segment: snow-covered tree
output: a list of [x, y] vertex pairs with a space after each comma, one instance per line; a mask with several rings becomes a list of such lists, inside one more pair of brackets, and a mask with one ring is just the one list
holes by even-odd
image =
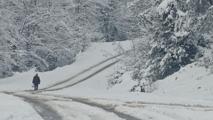
[[[182, 67], [197, 60], [197, 58], [203, 56], [202, 48], [208, 48], [208, 43], [211, 39], [207, 29], [209, 29], [207, 22], [209, 22], [211, 18], [209, 18], [211, 9], [209, 8], [203, 8], [199, 5], [200, 3], [194, 5], [195, 1], [190, 1], [190, 3], [183, 1], [163, 0], [165, 1], [158, 1], [150, 7], [140, 13], [139, 14], [141, 29], [144, 33], [142, 39], [149, 43], [150, 47], [146, 47], [146, 45], [139, 46], [134, 48], [139, 52], [134, 53], [137, 59], [139, 55], [146, 56], [141, 58], [142, 60], [137, 60], [137, 64], [133, 64], [133, 79], [138, 80], [138, 85], [134, 86], [133, 89], [134, 91], [137, 87], [141, 87], [148, 86], [153, 82], [157, 80], [162, 79], [172, 74], [177, 71]], [[201, 2], [209, 7], [210, 7], [207, 2]], [[203, 14], [207, 14], [204, 18]], [[142, 40], [138, 42], [144, 43]], [[144, 57], [146, 61], [143, 61]], [[200, 11], [197, 10], [202, 8]]]

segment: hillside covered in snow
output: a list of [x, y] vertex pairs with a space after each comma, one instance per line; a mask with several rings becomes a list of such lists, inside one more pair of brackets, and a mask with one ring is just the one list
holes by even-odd
[[0, 78], [13, 75], [13, 72], [20, 72], [27, 71], [35, 67], [39, 71], [45, 71], [52, 70], [59, 67], [73, 63], [77, 54], [86, 50], [87, 46], [89, 46], [90, 42], [105, 41], [119, 41], [128, 39], [139, 35], [138, 26], [133, 17], [132, 19], [130, 14], [129, 16], [126, 11], [123, 11], [126, 6], [125, 2], [121, 1], [111, 0], [60, 0], [1, 0], [0, 3], [0, 72]]

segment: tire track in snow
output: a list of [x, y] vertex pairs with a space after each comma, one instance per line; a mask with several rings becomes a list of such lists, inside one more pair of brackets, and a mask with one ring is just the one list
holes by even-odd
[[[146, 120], [148, 119], [139, 118], [123, 113], [116, 110], [116, 105], [114, 106], [105, 105], [88, 100], [90, 99], [84, 98], [79, 98], [69, 97], [58, 95], [43, 94], [45, 95], [54, 96], [60, 98], [68, 99], [73, 101], [85, 104], [96, 107], [104, 109], [106, 111], [115, 113], [117, 115], [122, 118], [126, 120]], [[142, 104], [144, 105], [148, 105], [171, 107], [183, 108], [187, 110], [193, 111], [193, 108], [198, 109], [201, 111], [206, 111], [206, 109], [211, 109], [212, 112], [213, 110], [213, 106], [196, 105], [192, 105], [178, 104], [172, 103], [174, 104], [160, 103], [151, 103], [151, 102], [147, 104], [148, 103]], [[182, 120], [186, 119], [182, 116], [178, 114], [167, 112], [161, 111], [156, 109], [152, 110], [150, 109], [146, 109], [146, 110], [151, 112], [151, 114], [146, 114], [150, 120], [156, 118], [153, 115], [161, 116], [168, 119], [173, 120]], [[128, 103], [129, 102], [125, 103], [128, 104]], [[147, 113], [149, 113], [148, 111]]]
[[9, 92], [3, 92], [6, 94], [15, 96], [23, 99], [23, 100], [31, 105], [32, 105], [32, 106], [39, 115], [45, 120], [63, 120], [63, 119], [58, 113], [58, 112], [51, 108], [52, 107], [44, 103], [45, 102], [38, 99], [35, 99], [31, 96], [20, 95], [15, 93]]
[[[87, 72], [99, 66], [100, 66], [105, 63], [109, 61], [117, 58], [132, 51], [133, 50], [128, 50], [124, 52], [119, 54], [106, 59], [86, 69], [80, 72], [69, 78], [68, 78], [65, 80], [58, 82], [55, 83], [39, 90], [39, 91], [36, 92], [40, 93], [38, 92], [49, 91], [54, 91], [63, 89], [61, 86], [60, 89], [54, 89], [48, 90], [51, 88], [61, 85], [70, 81]], [[116, 60], [118, 61], [109, 64], [102, 69], [98, 69], [100, 70], [100, 72], [115, 64], [121, 60]], [[76, 83], [76, 84], [72, 84], [64, 86], [65, 88], [70, 87], [71, 87], [79, 83], [85, 81], [83, 80], [84, 79], [80, 80], [81, 81]], [[88, 76], [87, 77], [86, 79], [85, 77], [85, 80], [95, 75], [99, 73], [99, 71], [96, 71], [96, 72]]]
[[57, 86], [68, 82], [73, 79], [81, 75], [82, 74], [83, 74], [101, 65], [109, 61], [119, 57], [120, 56], [124, 54], [124, 53], [117, 55], [109, 58], [94, 65], [82, 71], [71, 77], [67, 79], [53, 84], [47, 87], [40, 89], [40, 91], [45, 91], [46, 90]]
[[155, 105], [162, 106], [177, 107], [192, 108], [201, 108], [206, 109], [204, 108], [208, 109], [212, 109], [213, 112], [213, 106], [202, 105], [196, 104], [188, 104], [174, 103], [165, 103], [161, 102], [163, 103], [159, 102], [135, 102], [137, 103], [131, 102], [125, 102], [129, 105], [135, 105], [133, 106], [138, 105], [138, 106], [143, 105]]
[[109, 107], [99, 104], [91, 102], [87, 101], [89, 100], [77, 98], [72, 98], [72, 100], [77, 102], [85, 104], [91, 106], [100, 108], [106, 111], [111, 112], [115, 114], [121, 118], [125, 119], [126, 120], [143, 120], [138, 118], [128, 115], [128, 114], [121, 113], [123, 112], [116, 111], [114, 107]]
[[144, 119], [140, 119], [130, 115], [120, 112], [116, 110], [115, 111], [115, 107], [103, 105], [93, 102], [89, 101], [88, 99], [80, 98], [76, 98], [63, 96], [59, 95], [43, 94], [39, 94], [37, 95], [47, 96], [59, 98], [62, 98], [66, 100], [70, 100], [75, 102], [88, 105], [92, 107], [96, 107], [104, 110], [108, 112], [113, 113], [119, 117], [126, 120], [142, 120]]
[[[47, 91], [55, 91], [60, 90], [71, 87], [85, 81], [94, 76], [108, 68], [114, 65], [120, 61], [118, 60], [116, 60], [116, 61], [106, 65], [106, 66], [103, 67], [99, 69], [87, 76], [73, 83], [66, 85], [62, 87], [50, 89], [44, 90], [40, 92]], [[72, 80], [71, 78], [70, 80]]]
[[12, 95], [21, 98], [28, 103], [31, 104], [38, 114], [45, 120], [63, 120], [63, 118], [59, 115], [57, 111], [51, 108], [50, 105], [45, 104], [44, 101], [64, 101], [68, 102], [70, 101], [82, 104], [89, 105], [87, 106], [98, 108], [103, 110], [109, 113], [113, 113], [114, 114], [120, 118], [126, 120], [141, 120], [143, 119], [136, 118], [127, 114], [125, 114], [121, 112], [116, 111], [115, 108], [108, 106], [106, 106], [92, 102], [88, 101], [90, 100], [79, 98], [75, 98], [63, 96], [54, 95], [46, 94], [33, 94], [25, 95], [16, 93], [8, 92], [3, 92], [9, 95]]

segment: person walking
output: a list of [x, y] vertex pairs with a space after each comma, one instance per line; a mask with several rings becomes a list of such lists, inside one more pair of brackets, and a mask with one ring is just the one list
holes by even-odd
[[32, 80], [33, 86], [35, 91], [38, 90], [38, 87], [40, 83], [40, 79], [37, 73], [33, 78], [33, 82]]

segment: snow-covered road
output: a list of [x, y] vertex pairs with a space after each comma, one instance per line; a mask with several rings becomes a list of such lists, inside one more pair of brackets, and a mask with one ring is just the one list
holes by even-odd
[[192, 104], [184, 104], [171, 102], [155, 102], [135, 101], [131, 101], [113, 100], [101, 98], [77, 98], [59, 95], [45, 94], [38, 93], [34, 94], [27, 92], [23, 92], [19, 93], [6, 93], [8, 94], [16, 96], [21, 98], [25, 101], [32, 105], [36, 112], [41, 116], [43, 120], [69, 120], [73, 119], [78, 120], [106, 120], [110, 119], [117, 120], [212, 120], [213, 106], [208, 106], [200, 104], [190, 103]]
[[[4, 92], [4, 93], [22, 98], [26, 102], [30, 103], [40, 116], [45, 120], [61, 120], [71, 118], [68, 116], [63, 116], [63, 119], [59, 113], [65, 114], [67, 111], [64, 112], [57, 112], [58, 110], [63, 108], [63, 111], [64, 111], [65, 107], [68, 110], [67, 105], [61, 105], [63, 103], [64, 104], [64, 101], [68, 102], [68, 101], [73, 103], [73, 101], [74, 101], [79, 104], [87, 105], [87, 107], [93, 108], [100, 109], [105, 112], [104, 114], [100, 115], [100, 110], [94, 114], [96, 115], [91, 115], [83, 114], [82, 116], [82, 111], [78, 111], [81, 113], [81, 117], [86, 115], [88, 118], [92, 119], [96, 118], [95, 119], [99, 120], [99, 119], [103, 120], [111, 118], [106, 116], [108, 113], [115, 114], [112, 118], [116, 120], [123, 120], [121, 119], [128, 120], [140, 120], [140, 119], [121, 112], [115, 111], [115, 110], [108, 107], [101, 106], [100, 104], [91, 103], [84, 100], [85, 99], [78, 98], [74, 98], [62, 97], [58, 96], [58, 97], [51, 95], [45, 95], [39, 94], [39, 93], [47, 91], [55, 91], [74, 86], [75, 85], [88, 79], [102, 71], [112, 66], [118, 62], [117, 57], [121, 55], [116, 55], [97, 64], [85, 70], [84, 70], [76, 75], [65, 81], [59, 82], [42, 89], [39, 89], [41, 90], [37, 92], [26, 90], [25, 91], [25, 92], [21, 94], [18, 92]], [[74, 80], [73, 79], [80, 76], [80, 79]], [[45, 103], [48, 101], [52, 101], [50, 102], [55, 104]], [[73, 109], [75, 108], [70, 107], [69, 110]], [[84, 76], [85, 72], [89, 72], [86, 75], [85, 74]], [[55, 98], [46, 97], [51, 96]], [[74, 114], [74, 112], [70, 113], [68, 114]], [[55, 110], [51, 107], [54, 106]], [[57, 104], [59, 101], [60, 105]], [[95, 69], [93, 71], [93, 68], [97, 68]], [[54, 88], [56, 86], [59, 88]], [[76, 113], [76, 110], [72, 110], [75, 111]], [[85, 107], [86, 106], [82, 107], [85, 108]]]
[[39, 73], [42, 79], [42, 88], [38, 93], [31, 90], [29, 81], [35, 73], [31, 71], [27, 73], [19, 74], [11, 78], [0, 81], [0, 90], [4, 92], [0, 92], [0, 109], [2, 116], [0, 116], [0, 120], [110, 120], [184, 120], [213, 120], [213, 102], [211, 101], [194, 99], [190, 99], [167, 96], [162, 94], [156, 94], [157, 92], [153, 94], [137, 93], [132, 93], [128, 92], [128, 87], [131, 83], [128, 76], [125, 76], [125, 80], [119, 85], [112, 89], [108, 89], [108, 79], [119, 65], [119, 59], [116, 57], [120, 56], [115, 53], [112, 55], [103, 55], [108, 50], [112, 50], [107, 52], [112, 53], [113, 50], [108, 48], [114, 46], [110, 43], [100, 44], [95, 43], [88, 51], [80, 55], [75, 63], [65, 68], [60, 68], [54, 71], [43, 73]]
[[60, 90], [71, 87], [84, 81], [92, 77], [108, 68], [114, 65], [120, 61], [116, 59], [118, 57], [116, 56], [115, 56], [113, 57], [109, 59], [108, 58], [106, 62], [104, 59], [104, 62], [99, 63], [97, 67], [97, 65], [95, 65], [85, 70], [84, 71], [77, 74], [66, 80], [55, 84], [43, 89], [40, 90], [43, 91], [55, 91]]
[[51, 95], [45, 94], [46, 95], [40, 94], [32, 94], [28, 92], [17, 93], [13, 93], [5, 92], [6, 94], [15, 96], [21, 98], [26, 102], [27, 102], [33, 106], [33, 107], [40, 116], [45, 120], [68, 120], [72, 119], [79, 120], [106, 120], [110, 119], [117, 120], [142, 120], [138, 118], [137, 118], [121, 112], [119, 112], [108, 106], [103, 106], [103, 105], [90, 102], [85, 99], [78, 98], [74, 98], [62, 96]]

